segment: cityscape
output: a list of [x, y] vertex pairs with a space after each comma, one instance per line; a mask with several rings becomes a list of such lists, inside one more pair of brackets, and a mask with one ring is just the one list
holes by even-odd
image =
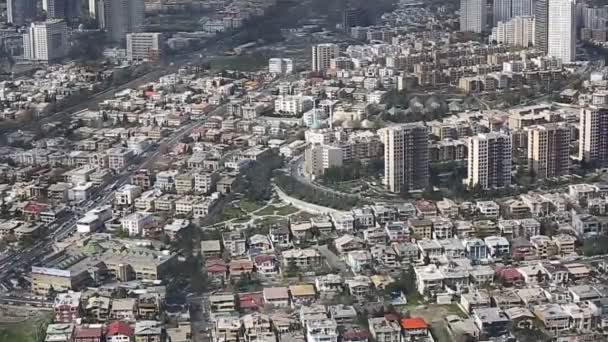
[[608, 0], [4, 0], [0, 2], [0, 342], [581, 342], [608, 341]]

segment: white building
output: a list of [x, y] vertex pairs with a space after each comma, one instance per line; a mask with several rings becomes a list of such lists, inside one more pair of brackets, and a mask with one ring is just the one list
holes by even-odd
[[495, 41], [500, 44], [506, 44], [515, 46], [526, 47], [534, 45], [535, 33], [535, 25], [533, 16], [527, 16], [523, 17], [517, 17], [505, 22], [498, 22], [496, 26], [492, 30], [492, 34], [490, 38], [491, 41]]
[[548, 8], [548, 50], [547, 55], [553, 57], [559, 58], [562, 62], [566, 63], [575, 61], [576, 53], [576, 23], [575, 0], [550, 0]]
[[499, 188], [511, 185], [512, 146], [510, 133], [493, 132], [491, 133], [479, 134], [468, 139], [468, 176], [466, 182], [471, 187], [479, 186], [483, 189]]
[[330, 319], [325, 319], [323, 320], [314, 320], [307, 322], [306, 327], [306, 337], [308, 342], [337, 342], [338, 338], [337, 324], [334, 320]]
[[128, 232], [129, 236], [137, 236], [142, 235], [144, 229], [150, 227], [153, 223], [154, 219], [151, 214], [143, 213], [133, 213], [121, 219], [122, 229]]
[[339, 56], [339, 47], [335, 44], [328, 43], [326, 44], [320, 44], [312, 46], [312, 70], [317, 72], [321, 72], [326, 70], [330, 68], [331, 60]]
[[487, 5], [485, 0], [460, 0], [460, 31], [481, 33], [485, 30], [487, 14], [486, 13], [487, 9]]
[[129, 61], [158, 61], [161, 55], [162, 49], [161, 33], [156, 33], [147, 32], [143, 33], [130, 33], [126, 35], [127, 57]]
[[44, 22], [38, 22], [32, 23], [23, 37], [24, 43], [24, 57], [29, 60], [49, 63], [50, 62], [59, 60], [63, 58], [67, 55], [68, 49], [67, 27], [66, 22], [59, 20], [48, 20]]
[[283, 74], [289, 74], [293, 72], [293, 61], [292, 59], [284, 58], [270, 58], [268, 63], [269, 73], [285, 75]]
[[275, 111], [281, 113], [285, 113], [294, 116], [309, 110], [313, 108], [313, 100], [309, 96], [297, 95], [282, 95], [278, 96], [274, 103]]
[[308, 147], [305, 152], [305, 174], [313, 178], [323, 174], [327, 168], [334, 167], [338, 167], [343, 165], [343, 152], [341, 148], [336, 146], [315, 144]]

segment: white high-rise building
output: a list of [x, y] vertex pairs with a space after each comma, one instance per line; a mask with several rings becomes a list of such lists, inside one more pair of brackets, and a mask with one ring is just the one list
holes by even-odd
[[293, 61], [292, 59], [284, 58], [271, 58], [270, 57], [268, 66], [269, 70], [269, 73], [278, 74], [289, 74], [293, 72]]
[[421, 123], [412, 123], [401, 125], [388, 127], [382, 129], [378, 132], [384, 144], [384, 149], [385, 169], [383, 182], [388, 191], [398, 193], [405, 191], [422, 190], [426, 189], [429, 183], [429, 155], [428, 142], [429, 136], [427, 127]]
[[490, 38], [491, 41], [495, 41], [500, 44], [505, 44], [523, 47], [528, 47], [535, 44], [535, 25], [533, 16], [523, 16], [521, 17], [515, 17], [506, 22], [498, 22], [497, 26], [492, 29], [492, 34]]
[[543, 125], [535, 125], [528, 127], [528, 169], [533, 172], [538, 179], [563, 176], [569, 174], [570, 158], [570, 126], [565, 123], [551, 123]]
[[571, 62], [575, 61], [576, 53], [576, 23], [575, 0], [550, 0], [548, 7], [548, 56], [559, 58], [565, 63]]
[[127, 57], [129, 61], [157, 61], [160, 59], [162, 48], [162, 33], [152, 33], [146, 32], [144, 33], [130, 33], [126, 35]]
[[24, 57], [29, 60], [43, 62], [51, 62], [59, 60], [65, 57], [68, 51], [67, 28], [65, 21], [53, 19], [42, 22], [38, 22], [32, 23], [23, 37], [24, 41]]
[[43, 8], [46, 12], [47, 18], [52, 19], [64, 19], [69, 20], [79, 18], [81, 14], [81, 0], [43, 0], [42, 3]]
[[512, 19], [513, 17], [524, 16], [530, 16], [534, 15], [534, 1], [532, 0], [512, 0], [511, 15]]
[[493, 132], [491, 133], [479, 134], [468, 139], [468, 174], [466, 182], [470, 188], [478, 186], [482, 189], [502, 188], [511, 185], [512, 147], [511, 133]]
[[511, 17], [512, 5], [512, 0], [493, 0], [493, 21], [495, 26], [497, 26], [499, 22], [504, 22], [508, 21]]
[[313, 178], [323, 175], [327, 168], [343, 166], [343, 149], [337, 146], [317, 144], [313, 144], [308, 146], [305, 152], [305, 165], [304, 170], [306, 175]]
[[135, 33], [142, 32], [144, 28], [145, 7], [144, 0], [99, 0], [97, 8], [99, 12], [104, 12], [97, 15], [101, 28], [105, 28], [108, 34], [108, 38], [114, 42], [125, 42], [127, 33]]
[[339, 46], [335, 44], [328, 43], [326, 44], [320, 44], [312, 46], [312, 70], [316, 72], [321, 72], [327, 70], [330, 66], [331, 60], [339, 56]]
[[484, 31], [486, 26], [487, 16], [487, 5], [485, 0], [460, 0], [460, 31], [467, 32], [473, 32], [480, 33]]

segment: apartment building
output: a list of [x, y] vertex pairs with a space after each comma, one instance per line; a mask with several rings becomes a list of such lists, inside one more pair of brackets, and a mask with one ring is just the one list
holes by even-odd
[[597, 163], [602, 166], [608, 163], [608, 108], [603, 108], [592, 106], [581, 110], [579, 126], [580, 137], [579, 140], [579, 159], [589, 163]]
[[571, 130], [568, 124], [558, 123], [560, 124], [533, 125], [528, 128], [528, 168], [533, 173], [536, 178], [543, 178], [558, 177], [564, 175], [569, 174], [570, 158], [569, 148], [570, 146], [570, 134]]
[[479, 134], [468, 139], [468, 149], [469, 153], [468, 162], [468, 174], [466, 182], [471, 187], [479, 187], [483, 189], [489, 189], [506, 187], [511, 185], [512, 146], [510, 133], [494, 132]]

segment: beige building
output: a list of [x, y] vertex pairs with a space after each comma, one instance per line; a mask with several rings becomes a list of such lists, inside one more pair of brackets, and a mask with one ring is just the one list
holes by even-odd
[[579, 159], [588, 162], [596, 162], [604, 165], [608, 160], [608, 108], [601, 108], [592, 106], [581, 110], [579, 130], [580, 134], [579, 144]]
[[338, 167], [343, 165], [343, 152], [341, 148], [336, 146], [316, 144], [313, 144], [308, 147], [305, 152], [305, 174], [312, 178], [323, 175], [326, 169], [333, 167]]
[[468, 175], [466, 181], [470, 188], [478, 186], [484, 189], [500, 188], [511, 185], [512, 146], [510, 133], [493, 132], [489, 133], [479, 134], [468, 139]]
[[528, 169], [534, 172], [535, 177], [540, 178], [545, 178], [561, 176], [569, 173], [570, 159], [569, 149], [570, 137], [570, 127], [566, 124], [548, 124], [544, 125], [535, 125], [530, 127], [528, 131]]
[[129, 61], [157, 61], [160, 59], [162, 48], [162, 37], [161, 33], [144, 32], [146, 33], [130, 33], [126, 35], [127, 57]]
[[312, 70], [318, 72], [324, 71], [330, 67], [331, 60], [339, 56], [339, 47], [335, 44], [328, 43], [326, 44], [320, 44], [312, 46]]
[[385, 187], [392, 192], [398, 193], [403, 191], [422, 190], [428, 186], [429, 180], [429, 151], [428, 132], [427, 127], [420, 123], [413, 123], [388, 127], [380, 130], [379, 134], [384, 144], [385, 167], [384, 180]]

